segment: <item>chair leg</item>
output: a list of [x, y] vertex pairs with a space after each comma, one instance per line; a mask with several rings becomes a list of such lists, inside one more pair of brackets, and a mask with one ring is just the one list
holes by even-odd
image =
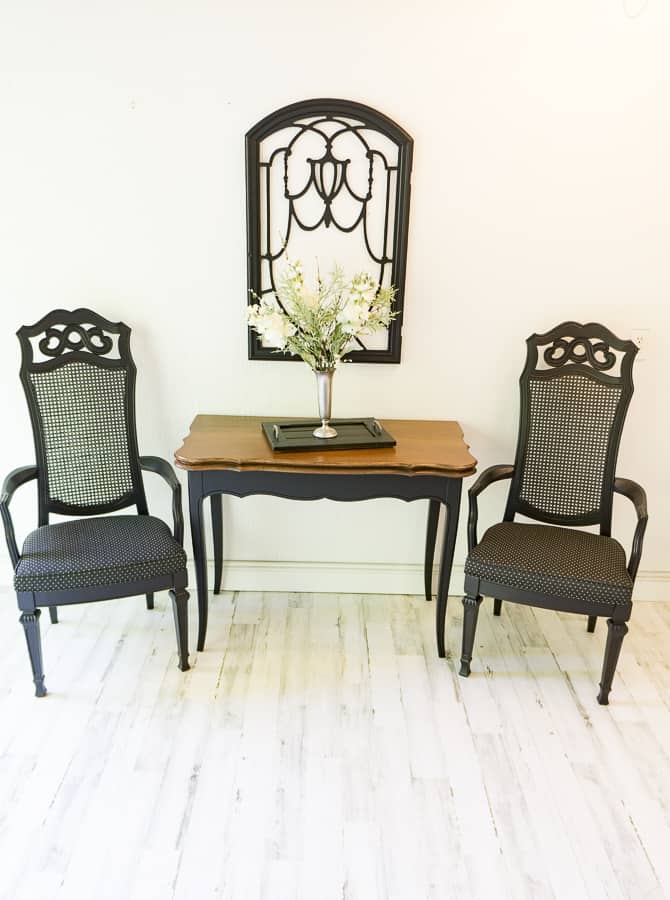
[[188, 658], [188, 605], [189, 593], [184, 589], [175, 591], [171, 590], [170, 594], [172, 602], [177, 641], [177, 645], [179, 660], [179, 670], [186, 671], [190, 669]]
[[597, 616], [588, 616], [587, 627], [587, 631], [590, 633], [594, 633], [596, 626], [597, 620]]
[[45, 696], [47, 692], [44, 683], [44, 678], [39, 620], [42, 611], [38, 608], [31, 612], [23, 612], [19, 619], [23, 627], [28, 649], [35, 687], [35, 696], [40, 697]]
[[608, 631], [600, 685], [600, 691], [597, 698], [599, 704], [608, 705], [608, 699], [623, 640], [628, 631], [627, 625], [622, 622], [617, 623], [612, 619], [608, 619]]
[[502, 607], [502, 600], [498, 598], [494, 598], [494, 603], [493, 612], [494, 616], [500, 616]]
[[154, 594], [152, 593], [147, 593], [146, 596], [146, 607], [149, 611], [154, 609]]
[[463, 623], [462, 646], [461, 663], [459, 674], [464, 677], [468, 677], [470, 673], [470, 665], [472, 657], [479, 607], [482, 601], [482, 596], [475, 596], [465, 595], [463, 598], [464, 616]]
[[55, 606], [48, 606], [49, 612], [50, 620], [52, 624], [57, 624], [59, 620], [58, 619], [58, 608]]

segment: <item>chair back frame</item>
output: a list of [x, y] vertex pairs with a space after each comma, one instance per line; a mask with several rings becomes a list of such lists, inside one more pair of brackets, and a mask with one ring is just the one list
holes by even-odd
[[[520, 377], [520, 419], [514, 473], [509, 490], [504, 520], [512, 522], [516, 514], [551, 524], [574, 526], [599, 525], [601, 535], [610, 536], [616, 462], [625, 418], [633, 391], [632, 364], [638, 348], [632, 341], [620, 339], [602, 325], [595, 323], [584, 324], [566, 322], [543, 334], [533, 334], [527, 340], [527, 357], [525, 367]], [[556, 503], [543, 506], [524, 497], [524, 478], [532, 451], [529, 447], [531, 437], [543, 428], [533, 404], [532, 391], [537, 389], [555, 392], [561, 379], [569, 394], [576, 384], [584, 386], [582, 395], [590, 393], [592, 409], [599, 389], [604, 395], [602, 407], [609, 412], [610, 420], [601, 425], [600, 434], [594, 429], [585, 444], [587, 453], [592, 440], [595, 451], [599, 436], [602, 445], [598, 451], [600, 462], [594, 464], [592, 483], [588, 492], [595, 500], [589, 505], [585, 500], [580, 511], [570, 511], [568, 502], [561, 510], [561, 498], [557, 497]], [[588, 426], [589, 413], [575, 408], [580, 429]], [[572, 411], [567, 406], [548, 428], [560, 429], [561, 420]], [[536, 462], [536, 477], [548, 481], [550, 472]], [[569, 445], [567, 432], [562, 439]]]
[[[50, 513], [73, 516], [96, 515], [115, 511], [135, 505], [139, 514], [148, 513], [140, 466], [135, 413], [135, 391], [136, 369], [130, 350], [130, 328], [122, 322], [114, 323], [85, 307], [70, 311], [60, 309], [50, 312], [34, 324], [21, 327], [17, 332], [22, 352], [20, 375], [30, 413], [38, 470], [38, 525], [48, 525]], [[127, 483], [118, 494], [103, 502], [71, 503], [55, 498], [49, 490], [49, 459], [47, 451], [47, 426], [37, 395], [36, 378], [42, 374], [61, 372], [74, 364], [79, 364], [77, 371], [93, 373], [102, 371], [122, 373], [122, 398], [116, 397], [117, 405], [122, 405], [123, 422], [119, 430], [118, 447], [128, 458], [122, 462], [127, 468]], [[35, 342], [40, 354], [46, 359], [36, 359]], [[89, 415], [95, 417], [95, 412], [90, 410]], [[82, 369], [82, 364], [93, 369]], [[67, 446], [61, 453], [67, 454]]]

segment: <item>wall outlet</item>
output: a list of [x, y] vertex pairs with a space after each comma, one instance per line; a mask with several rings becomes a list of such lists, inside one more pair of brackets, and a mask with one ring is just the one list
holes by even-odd
[[638, 328], [631, 331], [631, 340], [635, 343], [638, 348], [637, 361], [640, 361], [646, 359], [650, 338], [650, 329]]

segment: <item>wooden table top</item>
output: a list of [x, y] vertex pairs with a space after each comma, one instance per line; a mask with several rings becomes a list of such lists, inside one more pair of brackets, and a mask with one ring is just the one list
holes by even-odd
[[220, 415], [197, 415], [182, 446], [175, 454], [176, 466], [188, 470], [279, 471], [302, 473], [437, 475], [465, 477], [475, 472], [477, 460], [470, 454], [459, 423], [454, 421], [404, 420], [378, 420], [397, 441], [396, 447], [346, 450], [304, 451], [298, 452], [272, 451], [260, 427], [263, 421], [294, 421], [287, 418], [224, 416]]

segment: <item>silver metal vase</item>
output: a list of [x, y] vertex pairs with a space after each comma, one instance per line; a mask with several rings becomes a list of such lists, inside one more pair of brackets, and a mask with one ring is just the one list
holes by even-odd
[[332, 382], [335, 369], [329, 369], [327, 370], [314, 370], [317, 383], [317, 392], [319, 416], [322, 422], [321, 426], [313, 431], [313, 435], [318, 438], [322, 438], [326, 439], [336, 437], [338, 432], [328, 424], [331, 416], [332, 400]]

